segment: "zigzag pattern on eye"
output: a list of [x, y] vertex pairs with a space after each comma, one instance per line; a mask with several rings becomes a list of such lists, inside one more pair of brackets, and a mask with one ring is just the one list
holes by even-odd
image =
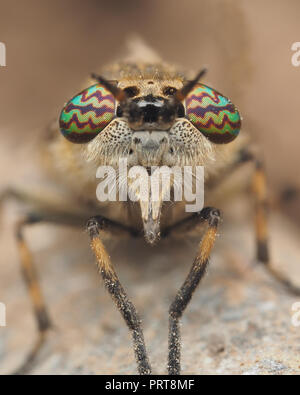
[[188, 97], [186, 101], [187, 101], [187, 105], [191, 105], [189, 104], [194, 100], [202, 104], [202, 102], [204, 98], [208, 98], [212, 100], [214, 103], [219, 104], [221, 101], [220, 97], [222, 97], [216, 92], [212, 92], [213, 94], [213, 96], [206, 92], [202, 92], [199, 94], [193, 94], [189, 96]]
[[79, 142], [84, 142], [88, 141], [107, 126], [114, 116], [115, 104], [114, 98], [104, 87], [97, 85], [93, 85], [72, 98], [66, 105], [63, 110], [60, 117], [60, 127], [62, 132], [65, 137], [72, 141]]
[[97, 118], [102, 116], [102, 115], [106, 113], [110, 113], [112, 114], [114, 113], [114, 109], [105, 105], [104, 105], [100, 107], [95, 107], [92, 103], [87, 105], [81, 106], [76, 104], [70, 103], [65, 107], [65, 112], [68, 113], [72, 111], [72, 110], [79, 111], [82, 116], [89, 112], [93, 112]]
[[84, 122], [82, 122], [78, 119], [78, 115], [75, 113], [74, 113], [71, 118], [68, 122], [65, 122], [61, 120], [60, 124], [61, 128], [65, 129], [65, 130], [69, 129], [73, 122], [74, 123], [75, 123], [78, 129], [83, 129], [87, 126], [91, 126], [89, 127], [93, 130], [97, 128], [97, 129], [102, 127], [104, 128], [107, 124], [108, 120], [106, 119], [103, 120], [103, 121], [96, 123], [95, 124], [91, 118]]
[[241, 119], [238, 111], [228, 98], [211, 88], [199, 84], [186, 99], [186, 114], [191, 123], [208, 138], [215, 143], [226, 143], [232, 141], [238, 134], [241, 127]]
[[229, 104], [225, 106], [216, 107], [216, 106], [210, 104], [206, 107], [197, 106], [189, 109], [189, 114], [193, 114], [198, 117], [200, 117], [203, 119], [209, 112], [214, 114], [210, 116], [216, 115], [219, 115], [220, 112], [225, 111], [234, 114], [236, 110], [232, 104]]
[[[91, 94], [88, 94], [89, 89], [84, 91], [83, 91], [81, 95], [81, 101], [84, 102], [90, 100], [95, 97], [98, 101], [100, 103], [105, 100], [108, 100], [112, 102], [112, 104], [114, 100], [112, 95], [110, 94], [108, 94], [104, 96], [101, 91], [101, 89], [96, 90], [96, 91]], [[79, 96], [78, 94], [77, 98]]]
[[[212, 117], [209, 118], [206, 123], [201, 123], [201, 126], [206, 129], [216, 128], [220, 130], [221, 133], [225, 133], [228, 132], [225, 128], [226, 125], [228, 125], [233, 129], [237, 128], [238, 124], [239, 126], [239, 121], [237, 122], [233, 122], [229, 119], [227, 114], [224, 114], [222, 119], [221, 123], [216, 123]], [[232, 133], [234, 133], [234, 130], [232, 130]]]

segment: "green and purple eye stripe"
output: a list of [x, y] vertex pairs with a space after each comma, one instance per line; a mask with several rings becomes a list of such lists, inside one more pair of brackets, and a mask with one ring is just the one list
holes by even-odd
[[221, 144], [228, 143], [235, 139], [239, 133], [241, 126], [241, 118], [238, 111], [228, 98], [225, 97], [215, 90], [202, 84], [198, 84], [190, 93], [185, 100], [186, 108], [186, 115], [193, 125], [211, 141], [217, 144]]
[[[81, 144], [89, 142], [96, 136], [111, 122], [115, 115], [115, 111], [116, 101], [112, 94], [101, 84], [95, 84], [76, 95], [66, 104], [61, 113], [59, 122], [61, 131], [65, 138], [72, 142]], [[215, 90], [202, 84], [197, 84], [195, 87], [185, 99], [186, 112], [186, 116], [195, 127], [206, 137], [214, 143], [219, 144], [228, 143], [235, 139], [239, 133], [241, 126], [241, 118], [238, 111], [228, 98], [225, 97]]]
[[86, 143], [93, 139], [97, 135], [109, 124], [114, 117], [115, 113], [115, 99], [112, 94], [108, 91], [100, 84], [96, 84], [84, 90], [70, 100], [63, 109], [60, 116], [60, 129], [65, 138], [74, 143]]

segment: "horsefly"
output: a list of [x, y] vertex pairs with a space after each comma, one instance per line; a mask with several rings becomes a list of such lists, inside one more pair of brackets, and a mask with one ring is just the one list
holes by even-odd
[[204, 276], [215, 241], [220, 220], [220, 210], [210, 206], [203, 206], [203, 190], [205, 185], [206, 201], [210, 199], [219, 184], [247, 162], [253, 162], [252, 190], [255, 203], [255, 214], [257, 249], [257, 259], [269, 268], [267, 221], [267, 201], [265, 179], [262, 162], [257, 159], [244, 131], [239, 137], [241, 126], [241, 116], [233, 103], [219, 92], [203, 83], [206, 70], [190, 75], [162, 61], [149, 48], [138, 45], [124, 61], [117, 62], [91, 75], [84, 88], [63, 106], [57, 125], [50, 135], [45, 136], [43, 153], [57, 180], [72, 196], [65, 206], [58, 206], [48, 198], [38, 201], [27, 193], [12, 187], [3, 192], [2, 199], [11, 196], [21, 201], [32, 202], [32, 208], [16, 225], [16, 236], [21, 258], [22, 271], [27, 285], [39, 331], [39, 337], [33, 350], [17, 372], [24, 373], [31, 369], [51, 325], [29, 250], [23, 235], [24, 228], [34, 223], [51, 222], [60, 225], [74, 225], [87, 229], [99, 271], [105, 286], [124, 319], [132, 335], [133, 347], [139, 374], [148, 374], [152, 372], [146, 348], [140, 319], [134, 306], [120, 282], [103, 241], [102, 233], [106, 232], [117, 238], [119, 234], [127, 234], [131, 237], [144, 238], [146, 242], [152, 244], [178, 233], [186, 234], [194, 228], [199, 229], [199, 244], [189, 273], [170, 306], [169, 317], [168, 372], [172, 374], [180, 374], [180, 319], [200, 281]]

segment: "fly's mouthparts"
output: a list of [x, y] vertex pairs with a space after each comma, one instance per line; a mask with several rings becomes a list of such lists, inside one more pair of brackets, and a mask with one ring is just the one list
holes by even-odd
[[162, 146], [166, 146], [169, 142], [169, 136], [167, 132], [165, 131], [138, 131], [133, 133], [132, 138], [133, 148], [140, 145], [142, 149], [157, 149]]
[[132, 143], [136, 145], [141, 144], [143, 148], [144, 147], [153, 147], [158, 146], [158, 148], [161, 144], [165, 144], [169, 142], [169, 136], [168, 132], [155, 130], [156, 131], [142, 131], [134, 132], [132, 135]]
[[131, 147], [132, 151], [136, 154], [137, 158], [139, 164], [145, 167], [150, 166], [156, 166], [162, 163], [163, 156], [168, 152], [169, 142], [169, 137], [167, 132], [161, 131], [140, 131], [138, 132], [134, 132], [132, 138], [132, 143]]

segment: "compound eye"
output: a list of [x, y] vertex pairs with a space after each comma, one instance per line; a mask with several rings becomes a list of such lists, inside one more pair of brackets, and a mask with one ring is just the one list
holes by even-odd
[[74, 143], [78, 143], [80, 144], [89, 142], [101, 132], [111, 121], [114, 117], [115, 111], [115, 99], [111, 93], [100, 84], [96, 84], [84, 90], [74, 97], [66, 104], [61, 113], [59, 122], [61, 132], [66, 139]]
[[225, 97], [215, 90], [202, 84], [197, 84], [185, 99], [186, 109], [186, 116], [195, 127], [212, 142], [218, 144], [228, 143], [235, 139], [239, 133], [241, 126], [241, 118], [238, 111], [228, 98]]

